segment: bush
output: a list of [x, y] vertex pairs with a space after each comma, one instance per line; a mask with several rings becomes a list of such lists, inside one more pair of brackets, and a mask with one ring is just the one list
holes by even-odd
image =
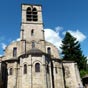
[[81, 78], [88, 74], [88, 70], [81, 70], [80, 73]]

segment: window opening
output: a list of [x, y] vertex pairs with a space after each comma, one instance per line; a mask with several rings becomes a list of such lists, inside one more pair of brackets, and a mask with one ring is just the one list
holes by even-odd
[[32, 11], [33, 15], [33, 21], [38, 21], [37, 9], [35, 8], [34, 7]]
[[40, 72], [40, 65], [41, 64], [37, 63], [35, 65], [35, 72]]
[[31, 9], [32, 8], [28, 7], [26, 13], [27, 21], [32, 21], [32, 14]]
[[38, 13], [36, 8], [33, 8], [32, 11], [30, 7], [28, 7], [26, 13], [26, 17], [27, 21], [38, 21], [38, 14], [36, 13]]
[[35, 48], [35, 42], [32, 42], [32, 48]]
[[46, 68], [47, 72], [48, 74], [49, 72], [49, 68], [48, 64]]
[[17, 55], [17, 47], [14, 47], [13, 50], [13, 57], [16, 57]]
[[32, 28], [31, 32], [31, 36], [34, 36], [34, 30]]
[[9, 70], [9, 75], [12, 75], [13, 73], [13, 69], [11, 67]]
[[55, 67], [55, 71], [57, 75], [57, 67]]
[[24, 74], [27, 74], [27, 65], [25, 63], [24, 68]]
[[48, 54], [51, 54], [51, 48], [49, 46], [47, 49]]

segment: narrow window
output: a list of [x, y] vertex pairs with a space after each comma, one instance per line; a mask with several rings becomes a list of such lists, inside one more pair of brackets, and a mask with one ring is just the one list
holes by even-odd
[[27, 65], [25, 63], [24, 68], [24, 74], [27, 74]]
[[13, 73], [13, 69], [11, 67], [9, 70], [9, 75], [12, 75]]
[[33, 15], [33, 21], [38, 21], [37, 9], [35, 8], [34, 7], [32, 11]]
[[32, 48], [35, 48], [35, 42], [32, 42]]
[[40, 65], [41, 64], [37, 63], [35, 65], [35, 72], [40, 72]]
[[31, 9], [32, 8], [28, 7], [26, 13], [26, 17], [27, 21], [32, 21], [32, 14]]
[[49, 72], [49, 68], [48, 64], [46, 68], [47, 72], [48, 74]]
[[51, 48], [49, 46], [47, 49], [47, 53], [50, 54], [51, 54]]
[[57, 75], [57, 67], [55, 67], [55, 71]]
[[17, 47], [14, 47], [13, 50], [13, 57], [16, 57], [17, 55]]
[[32, 28], [31, 32], [31, 36], [34, 36], [34, 30]]

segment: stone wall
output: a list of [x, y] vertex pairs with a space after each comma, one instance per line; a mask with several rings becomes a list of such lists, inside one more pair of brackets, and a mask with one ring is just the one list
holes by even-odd
[[81, 87], [83, 87], [80, 76], [79, 71], [77, 65], [77, 63], [70, 61], [64, 61], [63, 64], [64, 68], [65, 76], [66, 87], [71, 88], [79, 88], [79, 83]]
[[53, 69], [54, 81], [54, 87], [57, 88], [65, 88], [64, 83], [63, 71], [62, 68], [63, 70], [62, 66], [62, 62], [57, 59], [58, 60], [53, 60]]

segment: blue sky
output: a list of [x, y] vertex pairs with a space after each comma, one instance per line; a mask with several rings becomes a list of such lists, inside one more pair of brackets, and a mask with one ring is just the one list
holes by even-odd
[[[45, 29], [46, 40], [51, 42], [55, 44], [58, 48], [59, 46], [57, 45], [60, 45], [66, 31], [68, 31], [79, 40], [81, 44], [81, 48], [85, 56], [88, 56], [88, 0], [1, 0], [0, 3], [0, 55], [3, 54], [3, 48], [7, 45], [19, 38], [20, 33], [21, 19], [21, 4], [23, 3], [36, 4], [40, 4], [42, 5], [43, 13], [44, 31]], [[54, 34], [53, 36], [51, 35]]]

